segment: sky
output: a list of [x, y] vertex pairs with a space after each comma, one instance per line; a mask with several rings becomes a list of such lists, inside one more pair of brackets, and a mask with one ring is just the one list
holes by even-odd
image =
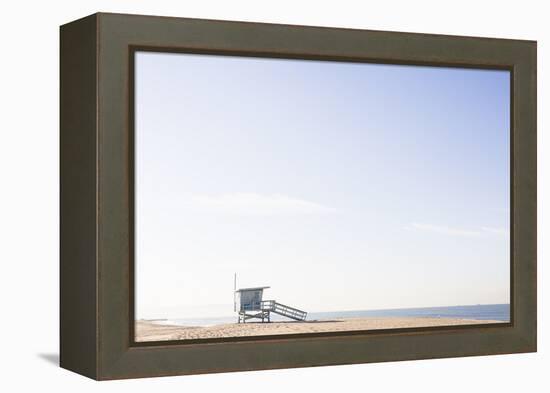
[[136, 318], [186, 318], [228, 316], [233, 314], [233, 274], [237, 274], [237, 287], [270, 286], [263, 299], [273, 299], [309, 312], [509, 303], [510, 86], [509, 71], [203, 55], [138, 52], [135, 59], [136, 307]]

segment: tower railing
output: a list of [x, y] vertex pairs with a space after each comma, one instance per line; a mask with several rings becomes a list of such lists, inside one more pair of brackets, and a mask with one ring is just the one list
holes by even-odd
[[280, 315], [296, 320], [301, 321], [305, 320], [307, 316], [307, 312], [279, 303], [274, 300], [265, 300], [261, 302], [261, 307], [262, 311], [266, 311], [273, 312]]

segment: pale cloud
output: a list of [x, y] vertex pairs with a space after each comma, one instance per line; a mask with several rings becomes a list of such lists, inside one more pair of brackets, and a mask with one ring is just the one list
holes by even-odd
[[507, 228], [489, 227], [482, 227], [481, 229], [485, 232], [487, 233], [504, 236], [509, 236], [509, 231]]
[[509, 233], [508, 229], [504, 228], [489, 227], [471, 228], [464, 228], [447, 226], [430, 224], [424, 223], [412, 223], [406, 229], [412, 229], [424, 231], [428, 231], [441, 234], [454, 236], [471, 237], [480, 237], [486, 235], [492, 235], [503, 236], [507, 237]]
[[453, 227], [437, 225], [421, 223], [412, 223], [411, 226], [414, 229], [433, 232], [449, 235], [460, 236], [474, 237], [482, 235], [481, 231]]
[[216, 195], [212, 195], [196, 194], [191, 196], [190, 200], [194, 206], [211, 210], [242, 214], [265, 215], [290, 214], [317, 214], [335, 211], [334, 209], [315, 202], [309, 201], [280, 194], [264, 194], [240, 192], [241, 193], [228, 193]]

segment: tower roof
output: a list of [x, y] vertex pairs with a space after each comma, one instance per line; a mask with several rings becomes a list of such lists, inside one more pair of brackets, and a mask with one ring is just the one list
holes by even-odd
[[256, 287], [242, 288], [235, 291], [237, 292], [251, 291], [256, 290], [261, 290], [271, 288], [268, 286], [265, 286], [261, 287]]

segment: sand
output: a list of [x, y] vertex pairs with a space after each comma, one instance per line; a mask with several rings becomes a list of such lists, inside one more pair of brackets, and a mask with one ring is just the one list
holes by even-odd
[[495, 323], [502, 323], [502, 321], [461, 319], [451, 318], [414, 318], [392, 317], [369, 317], [367, 318], [348, 318], [297, 322], [293, 321], [264, 323], [256, 322], [225, 324], [206, 327], [163, 325], [159, 322], [140, 320], [136, 321], [136, 342], [156, 341], [234, 337], [289, 334], [368, 330], [402, 328], [448, 326]]

